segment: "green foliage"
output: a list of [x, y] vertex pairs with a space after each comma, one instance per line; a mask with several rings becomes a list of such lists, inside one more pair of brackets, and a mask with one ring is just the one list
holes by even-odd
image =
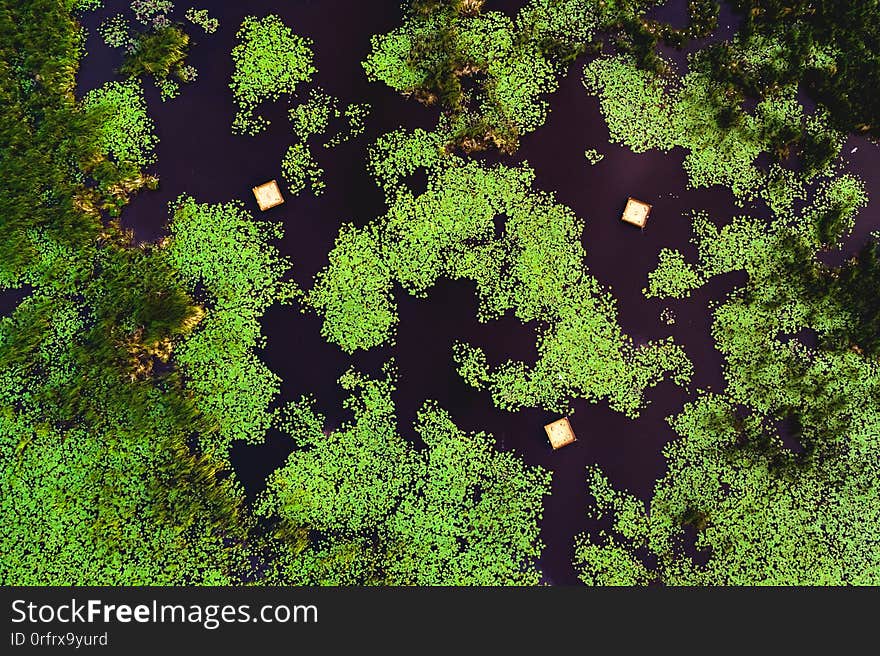
[[[873, 239], [859, 256], [837, 271], [821, 265], [814, 255], [828, 241], [815, 229], [830, 206], [839, 208], [838, 224], [848, 225], [865, 198], [861, 182], [848, 176], [820, 185], [813, 202], [798, 216], [780, 215], [773, 223], [741, 216], [719, 230], [704, 214], [693, 217], [700, 261], [698, 266], [687, 265], [680, 254], [667, 251], [651, 280], [654, 293], [673, 293], [726, 271], [745, 270], [748, 282], [714, 309], [713, 336], [724, 361], [725, 393], [702, 393], [670, 422], [680, 438], [666, 446], [667, 473], [657, 484], [647, 513], [628, 495], [612, 491], [598, 473], [592, 481], [598, 509], [612, 519], [612, 528], [577, 538], [575, 564], [586, 583], [663, 583], [679, 585], [815, 585], [876, 584], [880, 577], [880, 552], [876, 547], [878, 472], [875, 456], [880, 425], [880, 364], [877, 359], [880, 310], [873, 292], [880, 279], [880, 248]], [[816, 346], [810, 346], [804, 335], [814, 333]]]
[[[547, 116], [547, 98], [568, 66], [602, 30], [618, 55], [594, 60], [585, 70], [585, 85], [599, 97], [613, 140], [637, 150], [683, 148], [691, 186], [729, 186], [740, 201], [762, 199], [774, 214], [771, 221], [741, 215], [720, 228], [705, 214], [693, 214], [697, 263], [664, 248], [645, 295], [684, 297], [717, 274], [745, 270], [747, 283], [713, 307], [713, 336], [724, 361], [724, 392], [699, 392], [671, 422], [679, 438], [665, 448], [668, 467], [649, 504], [615, 488], [596, 468], [587, 475], [598, 528], [575, 539], [575, 567], [588, 584], [877, 584], [880, 580], [877, 444], [880, 433], [880, 234], [840, 268], [824, 267], [815, 255], [844, 241], [867, 200], [864, 183], [837, 166], [844, 130], [877, 133], [876, 8], [871, 3], [735, 2], [748, 16], [742, 34], [693, 56], [682, 79], [654, 51], [660, 40], [674, 47], [714, 29], [718, 5], [710, 0], [689, 2], [690, 26], [677, 30], [647, 17], [652, 1], [530, 0], [513, 19], [474, 0], [416, 0], [399, 29], [375, 38], [365, 66], [370, 78], [444, 109], [435, 130], [394, 131], [371, 147], [369, 168], [386, 195], [388, 212], [361, 228], [346, 223], [306, 302], [323, 316], [322, 335], [349, 352], [391, 342], [396, 325], [395, 286], [421, 297], [443, 278], [473, 281], [481, 322], [511, 315], [536, 331], [537, 360], [494, 364], [477, 345], [457, 343], [451, 355], [462, 378], [510, 411], [527, 405], [565, 411], [573, 398], [600, 399], [634, 417], [647, 389], [665, 379], [687, 385], [692, 365], [672, 340], [638, 345], [620, 331], [613, 297], [584, 268], [583, 223], [549, 194], [534, 190], [531, 169], [467, 162], [453, 151], [511, 150]], [[156, 183], [140, 170], [154, 162], [155, 137], [138, 80], [109, 84], [76, 103], [73, 92], [83, 38], [69, 11], [98, 7], [100, 2], [0, 2], [0, 178], [0, 289], [28, 286], [27, 297], [0, 324], [0, 476], [3, 480], [0, 576], [2, 584], [231, 584], [246, 580], [292, 584], [536, 584], [541, 498], [549, 492], [549, 476], [494, 448], [490, 435], [463, 433], [433, 401], [421, 407], [412, 436], [400, 434], [392, 400], [394, 374], [378, 381], [350, 372], [341, 379], [352, 420], [329, 427], [309, 398], [272, 410], [281, 382], [258, 358], [261, 317], [270, 304], [298, 298], [286, 261], [271, 244], [281, 228], [256, 221], [238, 204], [202, 205], [185, 196], [176, 202], [168, 240], [136, 249], [114, 219], [133, 191]], [[310, 44], [271, 16], [244, 19], [233, 54], [234, 131], [252, 134], [266, 126], [259, 104], [294, 92], [315, 73]], [[131, 10], [148, 31], [134, 39], [119, 15], [98, 28], [108, 45], [132, 49], [122, 70], [132, 76], [151, 74], [164, 100], [197, 75], [185, 63], [187, 36], [169, 20], [169, 0], [134, 0]], [[293, 190], [324, 187], [309, 142], [348, 123], [322, 145], [332, 147], [363, 133], [367, 105], [341, 102], [316, 90], [290, 113], [296, 142], [285, 155], [283, 171]], [[227, 465], [233, 441], [260, 442], [274, 420], [297, 444], [258, 500], [256, 524]], [[206, 10], [190, 9], [185, 17], [210, 33], [218, 27]], [[821, 101], [813, 113], [796, 102], [800, 84]], [[424, 169], [428, 190], [414, 196], [410, 177]], [[746, 96], [758, 97], [754, 110], [743, 110]]]
[[743, 64], [743, 57], [736, 45], [722, 44], [715, 47], [713, 73], [718, 80], [751, 95], [762, 97], [780, 86], [802, 81], [806, 90], [829, 110], [836, 127], [843, 130], [880, 134], [880, 105], [873, 90], [880, 82], [880, 69], [877, 65], [875, 44], [880, 36], [880, 16], [874, 1], [864, 0], [842, 4], [828, 0], [809, 2], [805, 0], [772, 0], [768, 2], [749, 0], [737, 0], [732, 5], [744, 15], [744, 28], [740, 31], [746, 46], [772, 41], [778, 43], [776, 57]]
[[[223, 570], [233, 564], [215, 531], [211, 519], [194, 517], [177, 526], [161, 515], [161, 495], [169, 493], [168, 460], [159, 449], [168, 448], [163, 437], [145, 454], [130, 434], [113, 440], [77, 429], [61, 432], [9, 416], [2, 427], [4, 453], [19, 455], [4, 458], [3, 467], [8, 485], [2, 502], [4, 519], [2, 580], [5, 585], [47, 585], [228, 584], [231, 580]], [[155, 471], [164, 466], [167, 472]], [[177, 485], [191, 482], [180, 480]]]
[[[851, 356], [819, 358], [837, 374], [846, 374], [845, 380], [806, 403], [807, 414], [820, 407], [825, 419], [804, 422], [799, 438], [809, 445], [813, 436], [821, 438], [820, 455], [810, 450], [799, 456], [784, 447], [778, 434], [753, 414], [743, 418], [725, 399], [708, 395], [687, 406], [673, 425], [682, 438], [665, 449], [670, 471], [658, 484], [648, 514], [630, 514], [623, 502], [627, 495], [617, 495], [609, 508], [615, 519], [612, 535], [581, 536], [576, 557], [584, 580], [591, 583], [606, 575], [622, 580], [647, 567], [637, 554], [644, 548], [654, 555], [658, 563], [647, 578], [678, 585], [809, 585], [876, 584], [880, 571], [876, 546], [876, 468], [866, 456], [876, 439], [877, 411], [856, 406], [876, 393], [876, 365], [861, 366]], [[840, 392], [856, 395], [835, 411], [828, 413], [829, 396], [837, 397]], [[694, 551], [709, 555], [705, 565], [696, 565], [687, 554]], [[839, 427], [847, 433], [827, 434], [828, 420], [846, 422]], [[690, 543], [684, 528], [696, 529], [696, 540]], [[871, 377], [860, 384], [854, 377], [867, 374]]]
[[[62, 358], [58, 366], [49, 365], [47, 385], [58, 385], [62, 394], [87, 393], [108, 406], [105, 412], [98, 411], [84, 423], [64, 428], [49, 420], [44, 405], [31, 399], [43, 391], [31, 377], [22, 396], [13, 372], [8, 369], [2, 384], [3, 417], [0, 421], [0, 463], [3, 481], [0, 578], [4, 585], [114, 585], [230, 584], [236, 580], [230, 573], [246, 568], [237, 547], [231, 546], [237, 535], [230, 529], [238, 520], [241, 492], [231, 481], [216, 483], [216, 466], [209, 458], [195, 458], [185, 449], [186, 423], [174, 405], [174, 393], [149, 392], [112, 380], [88, 377], [88, 390], [76, 391], [77, 379], [89, 371], [66, 356], [68, 343], [56, 344], [54, 352]], [[10, 396], [18, 397], [18, 410], [11, 407]], [[151, 409], [144, 417], [136, 414], [143, 406]], [[53, 318], [65, 319], [60, 307]], [[77, 327], [64, 325], [71, 336]]]
[[[44, 274], [35, 290], [0, 325], [0, 465], [4, 482], [1, 580], [7, 585], [229, 584], [247, 567], [240, 549], [248, 521], [241, 515], [242, 493], [232, 479], [219, 481], [220, 464], [209, 456], [195, 456], [186, 448], [187, 440], [194, 431], [209, 430], [183, 392], [174, 374], [155, 375], [154, 364], [167, 360], [171, 341], [184, 334], [194, 314], [188, 298], [174, 283], [168, 264], [155, 249], [121, 249], [113, 241], [102, 247], [58, 252], [44, 263]], [[80, 275], [76, 295], [64, 293], [68, 283], [51, 275], [56, 257]], [[58, 246], [50, 242], [39, 245], [49, 252]]]
[[315, 72], [310, 41], [298, 36], [274, 14], [261, 19], [251, 16], [245, 18], [237, 34], [237, 43], [232, 52], [235, 67], [230, 85], [238, 109], [233, 124], [233, 133], [253, 135], [263, 130], [269, 124], [266, 119], [255, 114], [257, 107], [266, 100], [276, 100], [284, 94], [292, 94], [298, 85], [309, 81]]
[[155, 81], [155, 82], [160, 94], [160, 99], [164, 102], [178, 97], [180, 93], [180, 84], [175, 80], [168, 78], [162, 78]]
[[428, 132], [420, 128], [410, 131], [400, 129], [381, 135], [369, 152], [368, 169], [377, 183], [390, 199], [406, 177], [421, 169], [430, 169], [436, 165], [444, 155], [443, 144], [443, 136], [433, 132]]
[[174, 8], [174, 4], [169, 0], [132, 0], [131, 5], [131, 9], [134, 14], [137, 21], [145, 25], [150, 25], [157, 29], [167, 25], [167, 16]]
[[99, 25], [98, 30], [106, 44], [111, 47], [125, 49], [125, 58], [119, 72], [130, 78], [148, 75], [153, 79], [163, 101], [177, 97], [180, 92], [180, 82], [188, 83], [196, 80], [197, 72], [194, 67], [185, 64], [189, 46], [189, 37], [180, 26], [171, 23], [167, 15], [173, 8], [173, 3], [162, 0], [137, 0], [131, 4], [137, 21], [151, 28], [147, 30], [134, 31], [126, 18], [120, 14], [112, 16]]
[[[240, 581], [250, 567], [243, 548], [250, 526], [239, 487], [211, 454], [193, 454], [186, 444], [192, 436], [213, 430], [183, 389], [179, 375], [165, 366], [175, 342], [187, 336], [198, 314], [161, 248], [131, 248], [130, 238], [113, 222], [102, 224], [100, 210], [117, 210], [145, 179], [133, 164], [151, 162], [154, 139], [137, 81], [111, 83], [77, 104], [73, 92], [80, 45], [78, 29], [63, 4], [25, 1], [5, 4], [0, 12], [2, 62], [20, 61], [20, 69], [0, 66], [1, 128], [5, 147], [0, 154], [0, 172], [8, 181], [0, 200], [0, 282], [4, 286], [29, 285], [29, 294], [0, 325], [0, 476], [3, 480], [0, 579], [4, 585], [51, 585], [228, 584]], [[88, 175], [95, 186], [82, 186]], [[41, 83], [22, 85], [20, 79]]]
[[[653, 580], [652, 572], [631, 552], [635, 549], [645, 547], [649, 523], [644, 503], [630, 494], [614, 490], [605, 476], [596, 468], [588, 468], [588, 488], [595, 501], [593, 508], [594, 519], [603, 519], [613, 515], [613, 531], [600, 530], [594, 535], [589, 533], [576, 536], [574, 562], [582, 581], [588, 585], [617, 586], [645, 585]], [[620, 534], [621, 538], [615, 538], [615, 534]]]
[[123, 48], [127, 49], [133, 46], [133, 41], [130, 23], [122, 14], [116, 14], [104, 20], [98, 27], [98, 31], [105, 43], [109, 46], [115, 48]]
[[370, 113], [372, 107], [367, 103], [352, 103], [347, 106], [343, 113], [348, 123], [350, 138], [360, 136], [364, 131], [366, 126], [365, 122]]
[[337, 105], [337, 99], [317, 89], [312, 89], [306, 101], [295, 106], [289, 112], [291, 122], [294, 134], [303, 142], [307, 141], [311, 136], [323, 134], [327, 129], [332, 118], [338, 118], [340, 114]]
[[700, 273], [691, 265], [685, 261], [681, 253], [664, 248], [660, 251], [658, 268], [648, 274], [649, 287], [644, 290], [646, 297], [664, 297], [681, 298], [688, 297], [693, 289], [700, 287], [703, 283]]
[[342, 113], [339, 109], [340, 100], [317, 89], [311, 89], [307, 100], [294, 106], [289, 112], [293, 131], [299, 141], [288, 148], [282, 163], [282, 171], [292, 194], [299, 194], [308, 185], [316, 196], [321, 194], [325, 187], [322, 168], [318, 166], [308, 141], [315, 137], [322, 136], [330, 132], [331, 122], [344, 117], [349, 126], [348, 131], [340, 131], [323, 143], [324, 148], [333, 148], [363, 132], [365, 119], [369, 112], [369, 104], [349, 104]]
[[601, 153], [594, 149], [585, 149], [584, 155], [587, 160], [591, 165], [595, 165], [604, 159], [604, 154]]
[[[465, 379], [488, 388], [496, 405], [512, 411], [527, 405], [563, 411], [571, 398], [608, 399], [613, 408], [633, 415], [638, 412], [645, 389], [668, 377], [683, 385], [690, 377], [690, 364], [681, 349], [669, 341], [636, 346], [619, 330], [613, 298], [587, 273], [583, 263], [585, 254], [579, 240], [584, 225], [550, 195], [532, 191], [533, 172], [528, 168], [488, 167], [448, 155], [429, 172], [428, 190], [417, 198], [393, 181], [401, 173], [409, 172], [437, 155], [427, 135], [397, 133], [378, 145], [372, 160], [386, 189], [394, 189], [388, 214], [364, 229], [347, 228], [341, 232], [327, 268], [319, 274], [308, 302], [324, 316], [323, 334], [347, 351], [376, 346], [392, 338], [397, 319], [390, 291], [395, 281], [411, 294], [422, 297], [441, 278], [474, 280], [480, 301], [478, 318], [485, 322], [511, 312], [524, 323], [535, 322], [539, 359], [531, 368], [522, 362], [507, 362], [497, 368], [478, 370], [476, 364], [487, 362], [478, 350], [460, 344], [455, 355]], [[381, 151], [404, 144], [396, 159], [382, 159]], [[495, 219], [505, 217], [503, 234], [496, 234]]]
[[156, 30], [139, 35], [134, 41], [121, 68], [120, 72], [130, 77], [146, 74], [150, 75], [157, 80], [162, 80], [174, 75], [182, 79], [180, 71], [184, 64], [188, 52], [189, 36], [179, 27], [170, 25]]
[[363, 64], [369, 79], [383, 82], [394, 89], [428, 104], [440, 103], [447, 112], [449, 120], [449, 144], [471, 152], [493, 147], [505, 152], [516, 151], [520, 135], [536, 129], [545, 119], [547, 111], [546, 95], [556, 89], [559, 77], [589, 39], [594, 25], [591, 6], [586, 2], [535, 0], [522, 9], [515, 21], [500, 12], [480, 13], [481, 3], [469, 3], [473, 10], [448, 9], [443, 3], [434, 3], [412, 11], [400, 28], [372, 39], [372, 51]]
[[219, 20], [209, 16], [208, 10], [202, 9], [188, 8], [185, 13], [185, 18], [192, 23], [200, 27], [208, 34], [212, 34], [216, 32], [219, 27]]
[[[763, 198], [775, 213], [791, 211], [795, 201], [805, 198], [804, 183], [816, 175], [830, 173], [830, 165], [839, 153], [843, 139], [828, 126], [828, 116], [822, 111], [807, 116], [795, 99], [796, 86], [788, 86], [759, 102], [753, 114], [745, 113], [725, 99], [724, 91], [705, 70], [704, 58], [698, 56], [691, 61], [693, 70], [679, 81], [661, 77], [636, 67], [634, 61], [623, 56], [597, 58], [585, 67], [583, 82], [588, 91], [598, 96], [613, 141], [626, 145], [638, 153], [651, 149], [669, 150], [677, 146], [688, 150], [683, 164], [693, 187], [725, 185], [740, 199]], [[769, 153], [781, 162], [797, 146], [807, 164], [799, 174], [776, 163], [762, 170], [756, 163], [761, 153]], [[822, 157], [814, 151], [819, 142], [829, 149]]]
[[534, 565], [542, 547], [537, 535], [542, 496], [549, 493], [550, 476], [541, 469], [527, 467], [514, 454], [495, 452], [489, 435], [460, 432], [448, 414], [430, 401], [420, 409], [415, 428], [426, 448], [417, 451], [397, 431], [392, 398], [394, 379], [373, 380], [349, 371], [339, 382], [352, 393], [346, 404], [355, 418], [334, 431], [323, 431], [324, 420], [312, 410], [309, 398], [287, 407], [281, 423], [301, 447], [292, 453], [285, 466], [274, 473], [258, 504], [258, 513], [279, 522], [279, 535], [291, 535], [304, 528], [313, 533], [313, 546], [279, 552], [279, 580], [289, 584], [495, 585], [508, 584], [537, 584], [540, 576]]
[[282, 173], [289, 186], [290, 193], [296, 195], [305, 189], [307, 185], [311, 188], [313, 194], [317, 196], [323, 192], [325, 185], [323, 178], [323, 169], [319, 167], [314, 159], [308, 146], [302, 143], [296, 143], [287, 149], [281, 164]]
[[861, 251], [842, 268], [831, 284], [831, 295], [840, 311], [850, 315], [851, 320], [846, 327], [832, 334], [831, 338], [844, 347], [848, 346], [857, 352], [876, 356], [880, 351], [880, 306], [876, 292], [877, 286], [880, 282], [880, 233], [875, 233]]
[[72, 4], [72, 11], [77, 12], [93, 11], [102, 7], [103, 5], [103, 0], [72, 0], [72, 3], [68, 1], [68, 4]]
[[632, 60], [620, 56], [599, 58], [590, 62], [584, 69], [583, 83], [589, 92], [599, 97], [602, 111], [608, 125], [611, 141], [625, 144], [635, 152], [642, 152], [654, 148], [669, 150], [675, 145], [673, 116], [663, 79], [637, 67]]
[[824, 246], [836, 246], [849, 235], [855, 223], [855, 217], [862, 208], [867, 205], [867, 196], [863, 181], [850, 174], [845, 174], [823, 182], [816, 194], [816, 198], [803, 215], [806, 223], [810, 228], [817, 242]]
[[100, 130], [102, 147], [117, 160], [121, 162], [128, 162], [143, 168], [155, 162], [154, 148], [157, 142], [152, 119], [147, 115], [142, 86], [136, 79], [123, 82], [112, 81], [99, 88], [88, 93], [82, 102], [86, 111], [99, 111], [105, 120]]
[[[105, 160], [99, 128], [103, 115], [76, 104], [73, 96], [79, 44], [77, 25], [61, 6], [44, 9], [31, 2], [4, 5], [0, 17], [0, 58], [6, 64], [0, 68], [0, 140], [5, 145], [0, 151], [0, 174], [4, 180], [4, 191], [0, 196], [0, 280], [3, 286], [17, 286], [41, 277], [40, 261], [43, 255], [34, 238], [38, 233], [63, 248], [78, 248], [91, 242], [100, 228], [97, 213], [83, 214], [76, 205], [88, 204], [99, 205], [103, 199], [98, 193], [86, 194], [81, 189], [75, 167], [90, 168]], [[52, 30], [45, 29], [48, 21], [54, 26]]]
[[346, 223], [341, 229], [330, 255], [330, 265], [317, 275], [314, 287], [307, 296], [308, 304], [323, 316], [322, 335], [325, 339], [340, 346], [344, 351], [351, 353], [358, 349], [368, 349], [391, 339], [398, 319], [391, 292], [393, 281], [388, 266], [384, 263], [379, 245], [379, 231], [375, 228], [358, 229]]
[[366, 127], [366, 120], [370, 113], [372, 107], [367, 103], [352, 103], [347, 106], [342, 114], [348, 125], [348, 130], [338, 133], [332, 138], [324, 144], [324, 148], [331, 148], [363, 134]]
[[238, 202], [219, 205], [197, 204], [191, 197], [181, 197], [175, 204], [168, 254], [175, 269], [184, 279], [191, 294], [200, 288], [204, 290], [207, 313], [197, 329], [176, 348], [174, 356], [201, 411], [216, 424], [217, 430], [203, 436], [200, 447], [225, 460], [232, 441], [261, 442], [272, 419], [269, 407], [279, 391], [280, 379], [257, 357], [256, 350], [264, 344], [259, 321], [268, 306], [275, 302], [289, 300], [293, 293], [288, 283], [282, 281], [291, 266], [268, 242], [281, 236], [281, 226], [255, 221]]
[[631, 57], [637, 62], [640, 68], [656, 73], [663, 73], [668, 65], [655, 51], [661, 40], [665, 45], [681, 49], [690, 39], [707, 37], [716, 29], [720, 4], [715, 0], [691, 0], [687, 3], [689, 22], [687, 28], [676, 28], [647, 16], [648, 11], [664, 3], [657, 0], [617, 0], [613, 2], [597, 2], [598, 23], [602, 31], [607, 34], [615, 51]]

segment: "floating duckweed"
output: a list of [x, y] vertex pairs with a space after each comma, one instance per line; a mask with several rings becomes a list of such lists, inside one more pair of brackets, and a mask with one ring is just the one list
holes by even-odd
[[318, 89], [312, 89], [306, 101], [295, 106], [289, 111], [289, 115], [293, 130], [298, 139], [304, 142], [314, 135], [323, 134], [327, 129], [332, 118], [336, 118], [341, 115], [337, 107], [338, 102], [336, 98], [329, 95]]
[[288, 148], [281, 165], [283, 175], [289, 186], [290, 193], [296, 195], [302, 191], [308, 186], [316, 196], [321, 194], [325, 187], [323, 180], [323, 169], [317, 165], [307, 145], [300, 143], [296, 143]]
[[293, 94], [299, 84], [309, 81], [315, 72], [310, 41], [297, 35], [274, 14], [261, 19], [251, 16], [245, 18], [237, 34], [237, 43], [231, 52], [235, 67], [230, 85], [238, 110], [233, 122], [233, 133], [254, 135], [266, 128], [268, 120], [255, 114], [258, 105], [267, 100], [276, 100], [284, 94]]
[[114, 48], [130, 48], [134, 42], [129, 21], [122, 14], [116, 14], [104, 20], [98, 27], [98, 32], [107, 45]]
[[353, 412], [353, 419], [332, 431], [323, 431], [324, 419], [313, 410], [313, 401], [307, 397], [284, 408], [278, 423], [300, 447], [290, 455], [285, 465], [269, 477], [267, 488], [257, 501], [257, 514], [280, 522], [287, 531], [306, 525], [321, 534], [303, 549], [279, 552], [278, 580], [288, 584], [389, 585], [537, 585], [541, 579], [535, 563], [542, 550], [538, 527], [543, 497], [550, 492], [550, 475], [539, 467], [529, 467], [516, 455], [495, 450], [490, 434], [461, 432], [448, 413], [429, 400], [419, 410], [414, 428], [425, 448], [416, 450], [398, 430], [392, 395], [396, 381], [392, 373], [377, 381], [349, 370], [339, 382], [351, 394], [345, 405]]
[[281, 236], [281, 226], [254, 220], [239, 202], [216, 205], [199, 204], [185, 195], [175, 202], [168, 254], [193, 294], [198, 287], [206, 291], [207, 312], [197, 328], [175, 351], [175, 357], [187, 379], [187, 387], [197, 395], [200, 409], [217, 422], [218, 431], [208, 436], [210, 443], [200, 444], [203, 449], [211, 449], [216, 456], [226, 460], [232, 441], [261, 442], [273, 416], [268, 407], [279, 391], [280, 380], [255, 354], [263, 342], [259, 320], [268, 306], [291, 295], [289, 287], [280, 281], [291, 266], [268, 242]]
[[[377, 346], [392, 338], [397, 319], [390, 291], [395, 281], [411, 294], [423, 297], [440, 278], [474, 280], [479, 300], [478, 319], [488, 321], [511, 312], [523, 322], [536, 322], [537, 363], [508, 362], [492, 369], [479, 348], [461, 343], [454, 351], [463, 378], [489, 390], [496, 406], [512, 411], [528, 405], [563, 411], [573, 398], [608, 399], [613, 408], [634, 416], [642, 405], [644, 390], [667, 378], [686, 385], [692, 368], [683, 351], [669, 340], [637, 346], [619, 330], [613, 298], [585, 270], [580, 236], [584, 225], [551, 195], [531, 190], [534, 174], [528, 167], [485, 166], [450, 155], [433, 163], [426, 192], [416, 197], [400, 186], [389, 196], [390, 208], [386, 215], [363, 230], [346, 228], [330, 255], [329, 266], [319, 274], [309, 302], [324, 315], [324, 334], [347, 351]], [[389, 143], [404, 143], [411, 158], [382, 163], [381, 175], [390, 189], [396, 176], [437, 156], [429, 135], [397, 133], [378, 147], [383, 151]], [[503, 234], [496, 234], [495, 219], [505, 216]]]
[[185, 18], [192, 23], [200, 27], [208, 34], [212, 34], [216, 32], [219, 27], [219, 20], [210, 16], [208, 10], [202, 9], [188, 8], [185, 13]]
[[598, 57], [585, 67], [583, 81], [589, 92], [599, 97], [601, 109], [608, 125], [612, 141], [626, 145], [636, 152], [657, 149], [666, 151], [682, 146], [687, 152], [684, 162], [690, 185], [696, 187], [722, 185], [730, 188], [740, 200], [750, 200], [761, 197], [777, 212], [790, 211], [796, 201], [805, 198], [804, 182], [818, 173], [829, 171], [830, 161], [798, 174], [777, 164], [763, 170], [756, 163], [761, 153], [781, 151], [780, 142], [804, 134], [813, 139], [829, 138], [837, 154], [842, 140], [828, 126], [828, 113], [818, 111], [807, 117], [796, 99], [796, 86], [781, 88], [774, 97], [761, 100], [753, 114], [739, 113], [730, 125], [723, 125], [725, 107], [718, 107], [718, 85], [696, 63], [693, 71], [680, 79], [659, 76], [637, 67], [632, 59], [624, 55]]
[[595, 165], [604, 159], [605, 155], [599, 152], [595, 149], [588, 149], [584, 151], [584, 155], [587, 160], [591, 165]]
[[[546, 95], [554, 91], [569, 62], [588, 42], [595, 24], [592, 8], [585, 2], [554, 2], [535, 0], [521, 10], [515, 21], [501, 12], [448, 11], [440, 7], [427, 12], [412, 12], [401, 27], [387, 34], [373, 37], [371, 51], [363, 65], [370, 80], [381, 81], [401, 93], [413, 96], [427, 104], [440, 103], [454, 116], [448, 142], [469, 152], [493, 147], [507, 153], [517, 149], [520, 135], [533, 131], [544, 122], [548, 109]], [[475, 79], [479, 91], [466, 90], [467, 79]]]

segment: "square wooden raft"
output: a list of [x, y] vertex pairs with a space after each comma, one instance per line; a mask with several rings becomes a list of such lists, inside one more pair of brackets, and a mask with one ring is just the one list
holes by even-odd
[[544, 427], [550, 442], [554, 450], [564, 447], [576, 441], [576, 438], [568, 418], [564, 417], [546, 425]]
[[265, 211], [281, 204], [285, 202], [276, 180], [274, 179], [252, 189], [254, 195], [261, 210]]
[[647, 220], [652, 208], [652, 205], [628, 196], [626, 205], [622, 217], [622, 221], [626, 222], [641, 228], [645, 227]]

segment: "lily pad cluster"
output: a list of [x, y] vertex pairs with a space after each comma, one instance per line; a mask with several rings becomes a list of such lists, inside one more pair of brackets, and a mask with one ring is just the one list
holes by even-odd
[[[534, 174], [528, 167], [487, 166], [437, 152], [438, 141], [425, 132], [383, 141], [374, 155], [374, 165], [390, 194], [388, 214], [362, 228], [345, 225], [332, 251], [328, 267], [319, 274], [307, 302], [324, 316], [323, 335], [347, 351], [374, 347], [393, 339], [397, 318], [392, 292], [396, 283], [415, 296], [428, 296], [430, 288], [442, 278], [474, 280], [480, 301], [478, 319], [488, 322], [510, 313], [535, 330], [539, 356], [536, 363], [507, 362], [491, 368], [480, 348], [460, 343], [454, 350], [460, 373], [475, 387], [489, 389], [495, 405], [510, 410], [533, 406], [564, 411], [573, 398], [608, 399], [613, 408], [634, 416], [642, 404], [644, 391], [668, 377], [683, 385], [689, 380], [691, 365], [681, 348], [670, 341], [637, 345], [622, 333], [617, 323], [614, 300], [586, 270], [580, 236], [584, 224], [549, 194], [532, 190]], [[414, 196], [395, 176], [416, 169], [425, 162], [432, 164], [426, 192]], [[383, 157], [387, 146], [401, 147], [415, 159]]]
[[[279, 523], [278, 533], [288, 538], [273, 558], [275, 579], [290, 585], [537, 585], [541, 578], [535, 564], [543, 545], [538, 536], [543, 496], [549, 494], [550, 476], [542, 468], [526, 466], [516, 454], [497, 452], [489, 434], [464, 432], [457, 427], [448, 413], [430, 400], [421, 407], [413, 429], [425, 446], [417, 451], [399, 430], [392, 397], [395, 386], [394, 370], [386, 369], [385, 379], [373, 379], [349, 370], [339, 381], [350, 395], [346, 403], [354, 418], [336, 429], [325, 429], [326, 419], [313, 409], [314, 400], [306, 397], [286, 407], [280, 416], [280, 425], [296, 442], [297, 448], [271, 478], [257, 505], [258, 514]], [[303, 541], [299, 550], [289, 547], [297, 533]]]
[[268, 124], [268, 120], [258, 115], [257, 110], [261, 103], [294, 93], [299, 85], [310, 81], [316, 70], [313, 63], [314, 57], [310, 40], [297, 35], [274, 14], [261, 18], [246, 16], [237, 34], [237, 43], [232, 52], [234, 69], [230, 86], [237, 109], [232, 128], [234, 133], [254, 135], [264, 130]]

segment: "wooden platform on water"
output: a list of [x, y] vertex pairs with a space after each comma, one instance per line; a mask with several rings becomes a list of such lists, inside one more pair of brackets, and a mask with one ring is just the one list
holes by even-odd
[[639, 200], [632, 197], [628, 197], [626, 206], [622, 216], [622, 221], [632, 224], [640, 228], [644, 228], [651, 211], [652, 205]]
[[276, 180], [273, 179], [252, 189], [254, 195], [261, 210], [265, 211], [284, 203], [284, 199]]
[[567, 417], [564, 417], [544, 426], [547, 435], [553, 449], [556, 450], [573, 443], [576, 441], [575, 434]]

